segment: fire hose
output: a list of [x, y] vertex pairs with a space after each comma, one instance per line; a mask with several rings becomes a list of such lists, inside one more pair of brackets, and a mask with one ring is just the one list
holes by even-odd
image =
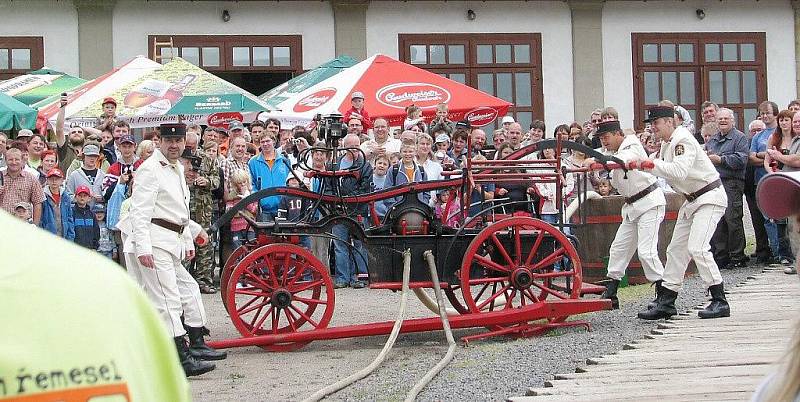
[[[379, 354], [367, 367], [345, 378], [314, 393], [303, 402], [318, 401], [368, 376], [385, 361], [397, 338], [403, 322], [407, 305], [407, 299], [410, 276], [411, 255], [408, 249], [403, 254], [404, 260], [403, 281], [402, 285], [400, 310], [388, 340]], [[430, 270], [439, 313], [448, 343], [448, 349], [443, 359], [423, 376], [421, 380], [416, 383], [406, 396], [406, 401], [413, 401], [425, 386], [448, 364], [452, 361], [456, 345], [447, 317], [447, 313], [442, 295], [434, 258], [432, 253], [429, 249], [424, 254]]]
[[441, 318], [448, 345], [448, 349], [444, 357], [430, 370], [426, 374], [422, 379], [418, 381], [407, 395], [405, 400], [406, 402], [415, 400], [417, 396], [426, 385], [448, 364], [452, 361], [456, 345], [449, 323], [440, 285], [433, 254], [430, 250], [426, 250], [424, 255], [429, 267], [435, 295], [438, 306], [438, 311]]
[[382, 364], [395, 342], [399, 334], [400, 329], [404, 320], [407, 304], [407, 299], [410, 276], [411, 254], [410, 250], [405, 250], [403, 254], [404, 263], [400, 310], [388, 340], [379, 354], [367, 367], [347, 377], [316, 392], [303, 401], [306, 402], [319, 401], [327, 396], [336, 392], [371, 374], [374, 370]]

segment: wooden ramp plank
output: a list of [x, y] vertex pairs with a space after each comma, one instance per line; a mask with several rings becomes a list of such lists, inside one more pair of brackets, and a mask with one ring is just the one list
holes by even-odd
[[543, 387], [530, 388], [526, 396], [513, 397], [507, 400], [524, 402], [573, 401], [656, 401], [747, 400], [764, 377], [774, 370], [777, 364], [785, 355], [800, 309], [796, 301], [800, 293], [800, 283], [793, 277], [787, 277], [780, 267], [752, 276], [746, 283], [730, 287], [727, 292], [732, 314], [729, 318], [706, 320], [698, 319], [695, 310], [683, 313], [659, 324], [651, 334], [625, 345], [621, 351], [603, 356], [587, 359], [586, 365], [577, 368], [575, 373], [558, 374]]

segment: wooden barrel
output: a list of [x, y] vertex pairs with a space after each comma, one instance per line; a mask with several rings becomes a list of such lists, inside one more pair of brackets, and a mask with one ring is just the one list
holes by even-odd
[[[580, 210], [573, 215], [572, 222], [577, 224], [579, 219], [585, 219], [582, 223], [573, 228], [573, 233], [579, 240], [578, 251], [581, 257], [583, 270], [583, 280], [587, 282], [595, 282], [605, 279], [607, 271], [604, 260], [608, 258], [610, 248], [618, 228], [622, 221], [621, 210], [624, 203], [624, 196], [610, 196], [597, 199], [590, 199], [582, 205]], [[667, 202], [665, 218], [660, 227], [658, 250], [662, 262], [666, 261], [666, 248], [671, 239], [677, 216], [677, 212], [684, 201], [683, 196], [669, 191], [666, 195]], [[627, 269], [628, 280], [630, 284], [637, 284], [648, 283], [637, 255], [635, 253]], [[693, 263], [689, 268], [694, 269]]]

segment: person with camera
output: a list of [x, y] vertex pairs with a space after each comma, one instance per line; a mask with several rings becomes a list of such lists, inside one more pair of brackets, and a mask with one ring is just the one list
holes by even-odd
[[746, 266], [747, 260], [744, 250], [746, 245], [744, 232], [743, 217], [743, 195], [749, 148], [748, 137], [735, 127], [735, 118], [732, 110], [725, 108], [720, 108], [716, 115], [716, 122], [720, 130], [711, 137], [705, 145], [706, 153], [719, 174], [728, 199], [728, 205], [724, 216], [718, 224], [711, 240], [714, 257], [719, 267], [726, 269]]

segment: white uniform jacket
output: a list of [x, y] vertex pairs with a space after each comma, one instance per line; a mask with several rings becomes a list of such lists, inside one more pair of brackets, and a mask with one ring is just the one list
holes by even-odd
[[[136, 254], [136, 247], [133, 241], [133, 229], [128, 206], [130, 199], [123, 201], [122, 205], [123, 205], [120, 215], [120, 219], [116, 227], [122, 233], [123, 247], [122, 252]], [[198, 236], [203, 229], [201, 225], [190, 219], [186, 229], [190, 234], [191, 238], [194, 239]], [[191, 248], [187, 248], [189, 251]]]
[[[688, 194], [696, 192], [715, 180], [719, 179], [719, 174], [702, 147], [688, 130], [682, 126], [675, 129], [670, 140], [662, 143], [659, 159], [654, 160], [655, 167], [652, 171], [655, 175], [665, 178], [670, 186], [676, 191], [683, 194]], [[692, 215], [696, 209], [705, 204], [716, 205], [727, 208], [727, 198], [724, 190], [721, 186], [713, 190], [707, 192], [692, 202], [685, 202], [681, 209], [688, 215]]]
[[152, 249], [156, 247], [168, 252], [179, 258], [183, 258], [186, 251], [194, 250], [193, 239], [189, 229], [179, 234], [150, 222], [153, 218], [159, 218], [181, 226], [189, 225], [189, 190], [185, 182], [183, 167], [180, 163], [170, 164], [160, 150], [156, 150], [151, 157], [144, 162], [135, 173], [133, 189], [131, 197], [130, 215], [133, 237], [137, 256], [152, 254]]
[[[635, 195], [657, 182], [657, 178], [651, 174], [640, 170], [631, 170], [626, 173], [621, 169], [616, 169], [611, 172], [611, 182], [613, 187], [623, 196], [627, 198]], [[625, 203], [622, 208], [622, 216], [630, 220], [635, 220], [645, 212], [655, 207], [666, 205], [666, 200], [662, 188], [658, 188], [631, 204]], [[618, 151], [612, 155], [627, 163], [629, 160], [640, 160], [648, 157], [646, 152], [638, 138], [634, 135], [626, 135]]]

